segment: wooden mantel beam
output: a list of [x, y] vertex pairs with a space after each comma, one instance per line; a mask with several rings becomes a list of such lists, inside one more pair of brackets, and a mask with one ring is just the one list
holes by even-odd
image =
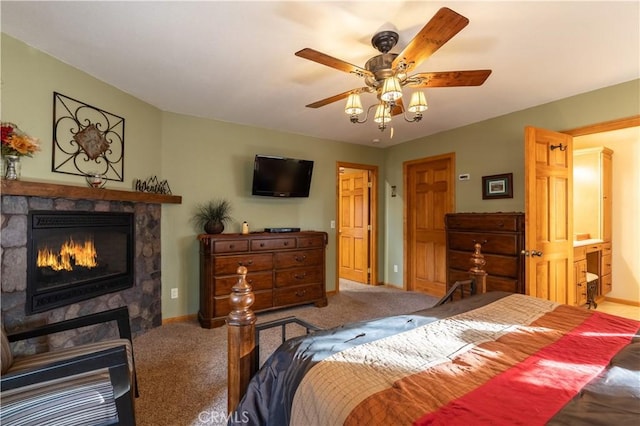
[[182, 200], [181, 196], [113, 189], [84, 187], [63, 184], [42, 182], [23, 180], [5, 180], [4, 178], [1, 182], [1, 195], [35, 196], [39, 197], [50, 198], [83, 199], [91, 200], [124, 201], [138, 202], [156, 204], [170, 203], [173, 204], [181, 204]]

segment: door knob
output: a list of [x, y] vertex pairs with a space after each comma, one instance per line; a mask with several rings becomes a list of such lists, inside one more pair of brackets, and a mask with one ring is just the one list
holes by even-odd
[[531, 256], [533, 256], [542, 257], [543, 253], [543, 252], [535, 250], [532, 250], [531, 252]]
[[530, 254], [528, 250], [521, 250], [521, 254], [525, 256], [525, 257], [529, 257]]

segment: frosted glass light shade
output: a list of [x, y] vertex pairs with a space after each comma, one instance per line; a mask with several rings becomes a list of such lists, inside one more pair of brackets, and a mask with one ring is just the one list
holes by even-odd
[[383, 87], [380, 98], [385, 102], [389, 102], [394, 101], [402, 97], [402, 90], [400, 82], [398, 78], [394, 76], [395, 77], [388, 77], [384, 82]]
[[345, 108], [345, 113], [351, 115], [357, 115], [363, 112], [363, 108], [359, 94], [353, 93], [348, 96], [347, 101]]
[[389, 109], [386, 104], [382, 103], [381, 103], [377, 106], [374, 118], [374, 122], [379, 123], [387, 123], [391, 121], [391, 117]]
[[408, 110], [413, 113], [422, 112], [428, 109], [426, 98], [423, 91], [417, 91], [412, 93], [412, 94]]

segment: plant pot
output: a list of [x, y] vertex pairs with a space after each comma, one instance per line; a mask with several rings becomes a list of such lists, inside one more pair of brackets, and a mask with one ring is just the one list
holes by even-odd
[[224, 224], [218, 221], [209, 221], [204, 224], [204, 229], [207, 234], [219, 234], [223, 232], [224, 228]]

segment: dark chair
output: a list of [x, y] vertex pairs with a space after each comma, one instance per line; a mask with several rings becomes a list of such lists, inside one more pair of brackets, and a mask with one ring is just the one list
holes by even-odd
[[[8, 334], [2, 329], [2, 361], [0, 422], [3, 426], [15, 424], [26, 425], [54, 424], [59, 425], [107, 425], [112, 424], [135, 425], [134, 398], [137, 394], [136, 378], [128, 311], [127, 306], [111, 310]], [[111, 321], [117, 322], [119, 337], [31, 355], [20, 355], [12, 353], [10, 343], [97, 324], [105, 323]]]

